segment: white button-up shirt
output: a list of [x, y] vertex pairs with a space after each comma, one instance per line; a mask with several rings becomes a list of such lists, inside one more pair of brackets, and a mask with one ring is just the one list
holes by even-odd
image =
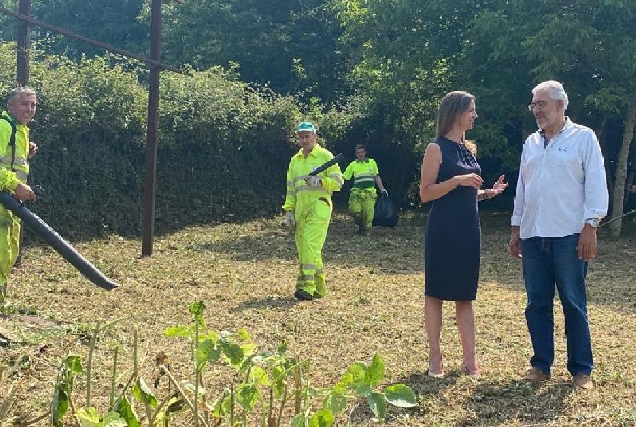
[[573, 123], [566, 116], [566, 122], [562, 131], [551, 139], [544, 149], [544, 137], [541, 131], [537, 131], [528, 137], [523, 146], [511, 225], [520, 227], [520, 238], [541, 237], [562, 237], [581, 232], [586, 219], [605, 217], [609, 199], [603, 157], [597, 138], [592, 130], [584, 126]]

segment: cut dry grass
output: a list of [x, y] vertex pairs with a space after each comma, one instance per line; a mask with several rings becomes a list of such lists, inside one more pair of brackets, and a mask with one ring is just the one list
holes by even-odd
[[[205, 301], [208, 326], [215, 330], [233, 330], [245, 326], [261, 349], [273, 349], [282, 340], [287, 340], [292, 350], [311, 364], [310, 379], [315, 386], [332, 386], [353, 361], [369, 362], [378, 351], [386, 363], [387, 383], [404, 382], [415, 391], [421, 404], [414, 410], [391, 409], [388, 426], [421, 426], [636, 425], [636, 364], [632, 361], [633, 336], [636, 325], [636, 294], [633, 269], [636, 251], [632, 237], [611, 241], [601, 233], [599, 258], [591, 264], [588, 280], [589, 306], [596, 365], [594, 376], [597, 387], [591, 391], [573, 390], [565, 366], [565, 339], [559, 304], [556, 308], [556, 337], [557, 355], [552, 379], [538, 389], [521, 382], [531, 351], [523, 313], [525, 301], [519, 263], [507, 254], [508, 215], [484, 214], [482, 275], [477, 303], [478, 351], [483, 374], [478, 380], [460, 374], [461, 350], [451, 304], [445, 305], [443, 347], [447, 377], [440, 381], [426, 377], [427, 347], [423, 324], [423, 289], [422, 250], [424, 218], [418, 215], [403, 218], [396, 229], [374, 229], [371, 237], [356, 236], [353, 224], [341, 214], [335, 216], [324, 251], [329, 293], [324, 300], [298, 304], [292, 297], [296, 263], [292, 236], [280, 227], [280, 218], [243, 223], [191, 227], [156, 239], [152, 258], [139, 258], [141, 242], [117, 237], [76, 245], [81, 253], [123, 286], [110, 293], [93, 286], [49, 248], [28, 247], [22, 266], [11, 277], [10, 300], [36, 312], [38, 317], [13, 315], [0, 319], [0, 332], [11, 339], [10, 345], [0, 350], [0, 363], [5, 368], [24, 355], [28, 360], [7, 384], [20, 384], [21, 402], [14, 415], [30, 419], [47, 411], [58, 367], [68, 352], [87, 355], [86, 331], [98, 321], [121, 319], [99, 341], [95, 358], [94, 403], [99, 406], [106, 400], [114, 343], [122, 344], [124, 365], [131, 368], [132, 330], [138, 328], [141, 339], [142, 371], [150, 384], [155, 375], [154, 357], [162, 351], [170, 356], [173, 373], [179, 379], [191, 378], [187, 342], [162, 337], [165, 327], [189, 323], [188, 304], [196, 299]], [[229, 373], [223, 370], [206, 371], [206, 387], [213, 392], [227, 386]], [[362, 404], [348, 414], [351, 425], [373, 425]], [[174, 425], [189, 425], [190, 419], [183, 419]]]

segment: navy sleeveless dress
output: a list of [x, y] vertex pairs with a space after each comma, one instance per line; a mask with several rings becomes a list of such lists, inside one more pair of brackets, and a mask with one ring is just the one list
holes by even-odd
[[[425, 272], [425, 295], [448, 301], [471, 301], [476, 299], [480, 265], [481, 232], [477, 204], [477, 191], [474, 187], [458, 186], [457, 188], [432, 202], [425, 230], [424, 254]], [[481, 169], [472, 153], [463, 145], [442, 137], [435, 141], [441, 147], [442, 159], [437, 179], [437, 183], [450, 179], [454, 176], [472, 173], [481, 174]]]

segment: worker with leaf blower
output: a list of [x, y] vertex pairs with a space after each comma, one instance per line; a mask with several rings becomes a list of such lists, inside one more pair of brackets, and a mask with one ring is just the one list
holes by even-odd
[[[35, 114], [37, 106], [37, 98], [36, 93], [33, 89], [26, 87], [18, 87], [11, 91], [7, 100], [7, 111], [3, 111], [0, 117], [0, 191], [6, 191], [21, 201], [29, 200], [34, 201], [38, 198], [27, 182], [29, 171], [29, 160], [37, 151], [37, 145], [30, 141], [28, 124]], [[19, 251], [21, 220], [2, 205], [0, 205], [0, 304], [5, 301], [7, 289], [7, 278], [17, 258]]]
[[325, 274], [323, 269], [322, 250], [327, 234], [333, 208], [331, 196], [334, 191], [339, 191], [343, 184], [343, 177], [339, 166], [334, 163], [319, 173], [315, 174], [326, 163], [332, 161], [334, 157], [331, 152], [317, 144], [317, 130], [313, 123], [305, 121], [296, 126], [296, 135], [300, 150], [291, 158], [286, 176], [287, 186], [285, 201], [283, 206], [287, 226], [295, 229], [295, 238], [299, 259], [299, 269], [294, 297], [302, 302], [325, 296], [326, 292]]

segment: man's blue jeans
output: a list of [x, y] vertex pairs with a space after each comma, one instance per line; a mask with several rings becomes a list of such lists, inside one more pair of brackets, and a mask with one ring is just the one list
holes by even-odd
[[554, 358], [554, 321], [553, 308], [555, 284], [563, 307], [567, 345], [567, 369], [572, 375], [583, 374], [590, 375], [593, 367], [593, 360], [587, 310], [585, 279], [587, 271], [587, 262], [578, 258], [577, 249], [579, 234], [553, 238], [532, 237], [521, 241], [523, 273], [527, 295], [527, 303], [525, 314], [534, 352], [530, 361], [531, 365], [549, 374]]

